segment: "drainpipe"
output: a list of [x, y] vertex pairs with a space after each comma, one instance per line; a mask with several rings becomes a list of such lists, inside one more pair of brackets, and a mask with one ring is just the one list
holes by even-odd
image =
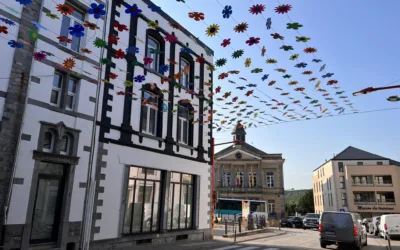
[[[84, 207], [82, 215], [82, 220], [80, 238], [80, 249], [84, 250], [89, 249], [90, 240], [91, 236], [91, 230], [92, 216], [94, 201], [91, 195], [93, 189], [96, 185], [96, 181], [93, 177], [93, 166], [95, 153], [96, 141], [97, 122], [97, 118], [99, 107], [99, 102], [101, 87], [101, 82], [103, 70], [103, 65], [101, 65], [98, 74], [96, 93], [96, 99], [93, 118], [92, 124], [91, 145], [91, 149], [89, 159], [86, 186], [84, 203]], [[107, 24], [109, 9], [109, 0], [106, 0], [105, 7], [106, 13], [103, 25], [103, 30], [102, 39], [106, 41]], [[105, 50], [102, 46], [100, 54], [101, 58], [104, 54]]]

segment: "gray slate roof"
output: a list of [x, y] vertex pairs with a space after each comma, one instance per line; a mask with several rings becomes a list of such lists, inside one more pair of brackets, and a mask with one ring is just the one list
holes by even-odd
[[383, 157], [354, 147], [350, 146], [348, 147], [333, 158], [331, 159], [334, 160], [390, 160], [389, 158]]

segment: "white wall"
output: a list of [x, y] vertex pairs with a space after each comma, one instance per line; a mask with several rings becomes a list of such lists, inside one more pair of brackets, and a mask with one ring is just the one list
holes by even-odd
[[[34, 166], [34, 161], [32, 157], [33, 150], [37, 150], [40, 127], [40, 121], [44, 121], [56, 124], [62, 122], [68, 127], [81, 130], [79, 137], [78, 151], [79, 163], [76, 167], [73, 185], [73, 191], [71, 195], [71, 205], [69, 217], [69, 221], [81, 221], [84, 201], [85, 189], [79, 187], [79, 182], [86, 182], [87, 171], [89, 159], [89, 152], [83, 151], [84, 146], [91, 146], [91, 142], [92, 122], [87, 120], [56, 112], [43, 108], [32, 105], [27, 105], [23, 122], [22, 133], [31, 135], [31, 141], [21, 141], [20, 146], [19, 153], [16, 158], [17, 164], [15, 177], [24, 179], [24, 185], [13, 185], [8, 224], [25, 224], [30, 190], [37, 187], [31, 187], [31, 183]], [[50, 97], [55, 69], [43, 63], [39, 62], [33, 60], [31, 75], [40, 78], [40, 84], [29, 82], [29, 87], [28, 98], [50, 104]], [[48, 0], [43, 0], [43, 6], [50, 10], [52, 14], [56, 14], [60, 19], [50, 19], [42, 11], [39, 22], [49, 30], [39, 29], [40, 36], [44, 36], [58, 43], [57, 37], [60, 32], [61, 26], [62, 16], [56, 9], [56, 1]], [[94, 112], [94, 103], [89, 101], [90, 96], [95, 97], [97, 85], [81, 79], [78, 87], [77, 100], [75, 111], [82, 114], [93, 116]], [[85, 36], [83, 39], [81, 47], [85, 47], [92, 51], [90, 55], [84, 54], [98, 63], [99, 57], [100, 49], [93, 47], [93, 38], [101, 36], [103, 25], [103, 19], [96, 20], [91, 16], [87, 15], [85, 19], [96, 24], [102, 29], [95, 31], [85, 28]], [[43, 50], [54, 54], [55, 55], [46, 59], [62, 65], [64, 60], [73, 56], [39, 39], [36, 43], [34, 52]], [[92, 64], [86, 61], [81, 61], [76, 59], [76, 65], [73, 70], [81, 74], [85, 74], [96, 79], [98, 71], [92, 67]], [[10, 72], [12, 65], [12, 60], [5, 60], [0, 69], [0, 75], [6, 77]], [[16, 49], [11, 49], [6, 42], [1, 42], [0, 47], [7, 58], [12, 58]], [[0, 0], [0, 2], [5, 3], [13, 8], [22, 11], [21, 5], [15, 1], [4, 0]], [[0, 80], [0, 90], [6, 91], [8, 80]], [[9, 29], [10, 34], [18, 34], [19, 24], [15, 28]], [[89, 8], [89, 1], [81, 0], [76, 0]], [[0, 118], [2, 115], [2, 98], [0, 98]], [[89, 72], [89, 75], [83, 71]], [[9, 12], [14, 15], [16, 13]]]
[[199, 229], [211, 228], [207, 222], [208, 218], [207, 214], [210, 210], [210, 207], [206, 205], [209, 201], [208, 195], [210, 191], [208, 187], [210, 174], [208, 171], [211, 166], [204, 164], [166, 155], [158, 154], [138, 149], [110, 144], [104, 144], [104, 148], [108, 150], [108, 156], [103, 156], [102, 160], [107, 162], [107, 167], [101, 169], [101, 173], [106, 175], [106, 179], [100, 181], [100, 186], [104, 187], [104, 193], [100, 193], [98, 198], [103, 200], [103, 206], [97, 207], [97, 212], [102, 214], [101, 220], [96, 220], [96, 226], [100, 226], [100, 233], [94, 235], [96, 240], [119, 237], [118, 232], [119, 219], [121, 206], [122, 190], [124, 188], [123, 181], [123, 176], [125, 165], [130, 165], [153, 168], [161, 170], [174, 171], [200, 176], [199, 205], [200, 203], [199, 218]]

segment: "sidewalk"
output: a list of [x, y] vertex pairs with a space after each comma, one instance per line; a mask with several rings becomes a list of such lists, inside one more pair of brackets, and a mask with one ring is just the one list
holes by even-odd
[[[206, 241], [198, 241], [192, 242], [186, 241], [171, 243], [172, 244], [155, 245], [138, 246], [134, 249], [143, 250], [190, 250], [207, 250], [211, 248], [214, 248], [226, 246], [234, 244], [234, 238], [225, 238], [221, 236], [214, 236], [214, 240]], [[266, 233], [261, 233], [247, 236], [237, 237], [236, 242], [237, 243], [259, 239], [278, 236], [286, 234], [286, 231], [280, 230], [274, 228], [270, 228]]]

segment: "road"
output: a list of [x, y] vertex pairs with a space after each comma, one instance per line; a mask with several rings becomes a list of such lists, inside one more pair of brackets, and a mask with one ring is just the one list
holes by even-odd
[[[233, 245], [222, 247], [214, 248], [210, 248], [210, 250], [291, 250], [298, 249], [296, 250], [317, 249], [321, 249], [319, 242], [319, 232], [315, 230], [289, 229], [283, 229], [287, 231], [287, 234], [275, 237], [268, 238], [255, 240]], [[363, 247], [363, 250], [380, 250], [387, 249], [387, 242], [381, 238], [368, 234], [368, 246]], [[392, 250], [400, 250], [400, 240], [392, 240]], [[328, 246], [327, 249], [337, 249], [337, 246]]]

